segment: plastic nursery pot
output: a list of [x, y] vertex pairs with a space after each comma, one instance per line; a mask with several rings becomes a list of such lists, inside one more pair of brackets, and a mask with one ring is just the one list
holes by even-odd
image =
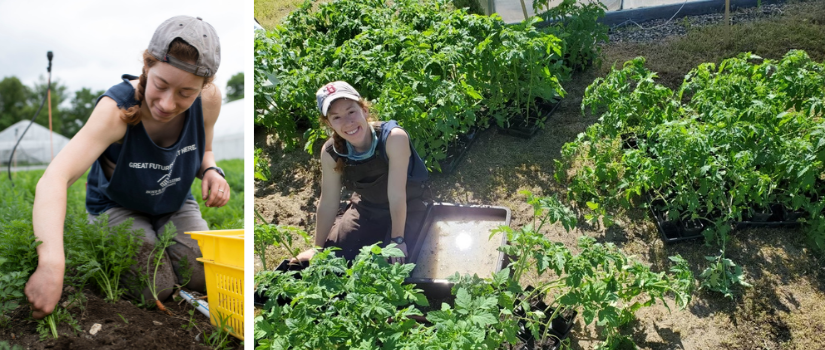
[[808, 217], [807, 216], [807, 212], [804, 210], [793, 210], [789, 208], [785, 207], [784, 206], [783, 217], [783, 221], [790, 222], [797, 222], [799, 219]]
[[[289, 259], [282, 261], [275, 270], [276, 271], [286, 272], [291, 271], [300, 271], [304, 269], [308, 266], [308, 263], [304, 262], [296, 264], [290, 264]], [[263, 307], [269, 299], [267, 296], [259, 295], [256, 288], [254, 295], [253, 302], [256, 307]], [[290, 300], [283, 298], [278, 298], [278, 305], [284, 305], [290, 302]], [[292, 276], [299, 279], [301, 278], [300, 273], [296, 273]]]
[[679, 240], [682, 236], [679, 221], [673, 220], [667, 220], [667, 211], [661, 211], [654, 209], [652, 209], [654, 217], [656, 220], [657, 228], [659, 229], [660, 233], [665, 241], [670, 241]]
[[443, 174], [447, 175], [453, 173], [457, 168], [471, 146], [477, 138], [478, 134], [478, 129], [474, 127], [469, 130], [467, 134], [459, 135], [457, 139], [449, 145], [445, 159], [439, 162]]
[[625, 149], [638, 149], [637, 139], [637, 135], [634, 133], [626, 133], [621, 135], [622, 143], [622, 148]]
[[[539, 122], [532, 122], [525, 120], [524, 116], [518, 115], [520, 116], [515, 116], [509, 119], [509, 127], [499, 127], [498, 129], [501, 134], [509, 135], [525, 139], [532, 138], [537, 133], [540, 128]], [[539, 109], [536, 113], [537, 115], [541, 115], [547, 118], [553, 114], [560, 104], [561, 103], [537, 102], [537, 106]]]
[[769, 222], [774, 222], [782, 220], [782, 209], [781, 205], [773, 204], [767, 207], [760, 207], [752, 208], [749, 212], [745, 221], [760, 223]]
[[[540, 326], [539, 333], [543, 335], [546, 329], [548, 335], [546, 339], [535, 339], [530, 331], [526, 326], [522, 320], [519, 324], [519, 330], [518, 337], [525, 343], [517, 349], [558, 349], [564, 339], [568, 337], [574, 325], [576, 317], [578, 313], [576, 310], [566, 309], [559, 312], [550, 322], [550, 328], [548, 331], [544, 326]], [[549, 317], [555, 312], [555, 309], [547, 306], [543, 301], [534, 298], [529, 301], [530, 307], [533, 311], [541, 311]], [[527, 313], [518, 305], [513, 312], [516, 316], [523, 317]], [[535, 289], [531, 286], [525, 287], [525, 292], [529, 292]]]
[[702, 232], [705, 228], [705, 224], [699, 219], [689, 219], [681, 221], [682, 238], [696, 238], [702, 236]]

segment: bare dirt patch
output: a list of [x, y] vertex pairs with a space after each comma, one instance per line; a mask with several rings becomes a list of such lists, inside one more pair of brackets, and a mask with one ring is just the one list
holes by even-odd
[[[64, 323], [58, 325], [59, 339], [48, 338], [41, 342], [36, 322], [29, 317], [29, 309], [21, 307], [12, 315], [11, 328], [0, 330], [0, 339], [8, 340], [10, 345], [19, 345], [26, 349], [203, 349], [215, 349], [204, 344], [204, 339], [216, 331], [207, 318], [196, 311], [190, 322], [188, 311], [194, 309], [184, 301], [178, 302], [170, 299], [163, 305], [171, 312], [171, 316], [157, 310], [148, 310], [140, 308], [125, 300], [121, 300], [115, 303], [106, 302], [93, 292], [85, 289], [84, 294], [86, 300], [82, 303], [72, 303], [68, 310], [81, 328], [80, 332], [75, 331]], [[231, 336], [230, 349], [242, 349], [241, 341]], [[61, 306], [67, 301], [73, 287], [67, 286], [64, 291]], [[101, 325], [100, 330], [93, 335], [89, 332], [96, 323]]]

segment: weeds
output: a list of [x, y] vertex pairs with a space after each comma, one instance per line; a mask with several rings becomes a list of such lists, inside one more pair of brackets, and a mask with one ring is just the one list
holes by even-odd
[[[228, 325], [228, 321], [231, 315], [222, 316], [219, 312], [211, 316], [214, 318], [216, 325], [216, 330], [207, 336], [204, 337], [204, 344], [209, 346], [216, 350], [227, 349], [230, 344], [230, 336], [233, 331], [232, 327]], [[194, 313], [194, 310], [190, 311]]]
[[36, 329], [40, 336], [41, 341], [47, 339], [51, 335], [53, 339], [58, 339], [57, 325], [61, 323], [66, 323], [73, 331], [75, 335], [82, 330], [80, 326], [67, 310], [61, 307], [56, 307], [52, 313], [43, 319], [37, 321], [37, 327]]

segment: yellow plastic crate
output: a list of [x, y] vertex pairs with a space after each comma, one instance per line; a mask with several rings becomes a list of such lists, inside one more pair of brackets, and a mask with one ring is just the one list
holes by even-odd
[[197, 240], [203, 256], [197, 260], [203, 262], [204, 266], [211, 323], [216, 326], [220, 317], [227, 318], [224, 325], [232, 328], [232, 335], [243, 340], [244, 320], [244, 306], [243, 287], [244, 281], [243, 252], [244, 235], [242, 230], [221, 230], [215, 231], [185, 232]]
[[244, 230], [216, 230], [212, 231], [186, 232], [193, 237], [192, 238], [197, 240], [204, 259], [214, 261], [226, 265], [234, 266], [243, 269], [244, 265]]

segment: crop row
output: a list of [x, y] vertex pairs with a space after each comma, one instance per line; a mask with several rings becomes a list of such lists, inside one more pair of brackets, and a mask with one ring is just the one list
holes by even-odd
[[[128, 287], [123, 284], [126, 274], [137, 263], [134, 259], [141, 244], [142, 232], [131, 230], [131, 220], [115, 227], [109, 227], [105, 214], [95, 223], [89, 223], [85, 207], [85, 175], [69, 188], [67, 196], [67, 211], [63, 236], [66, 261], [65, 285], [73, 285], [79, 295], [68, 298], [82, 298], [84, 286], [89, 286], [98, 291], [106, 301], [113, 302], [118, 301]], [[36, 185], [44, 171], [15, 172], [12, 176], [14, 182], [4, 179], [0, 181], [0, 207], [4, 208], [0, 215], [0, 327], [7, 327], [13, 319], [20, 317], [20, 308], [26, 303], [24, 285], [39, 264], [36, 248], [41, 242], [34, 236], [32, 222], [32, 207]], [[229, 204], [222, 208], [207, 208], [200, 198], [200, 182], [193, 184], [192, 192], [201, 205], [202, 215], [212, 228], [241, 228], [243, 221], [243, 160], [219, 161], [226, 171], [228, 181], [234, 192]], [[61, 306], [57, 306], [52, 314], [37, 323], [42, 337], [57, 337], [57, 323], [66, 323], [77, 331], [78, 325], [70, 313]], [[134, 283], [149, 283], [153, 277], [150, 273]], [[174, 226], [166, 228], [174, 235]]]
[[346, 80], [374, 104], [374, 112], [382, 120], [394, 119], [409, 132], [416, 149], [431, 169], [439, 169], [438, 161], [443, 160], [450, 145], [459, 136], [476, 127], [542, 124], [546, 116], [540, 113], [542, 106], [556, 102], [565, 94], [560, 82], [569, 77], [570, 66], [577, 66], [595, 56], [597, 41], [606, 37], [606, 27], [597, 24], [596, 19], [604, 14], [603, 6], [595, 5], [576, 7], [570, 1], [546, 14], [545, 18], [557, 20], [543, 29], [536, 28], [541, 21], [538, 16], [517, 25], [507, 25], [497, 16], [481, 16], [468, 14], [462, 10], [450, 10], [445, 0], [414, 1], [410, 0], [393, 1], [391, 5], [380, 0], [358, 1], [345, 0], [320, 5], [315, 11], [310, 0], [286, 18], [282, 26], [265, 34], [257, 34], [255, 42], [255, 92], [256, 124], [270, 129], [287, 145], [296, 146], [302, 133], [306, 140], [305, 149], [311, 151], [315, 142], [327, 138], [327, 132], [319, 123], [314, 94], [319, 87], [330, 81]]

